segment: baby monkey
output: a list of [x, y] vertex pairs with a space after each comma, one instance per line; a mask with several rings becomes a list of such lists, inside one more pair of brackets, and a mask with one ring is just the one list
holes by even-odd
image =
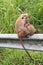
[[18, 16], [18, 20], [17, 18], [15, 25], [15, 29], [18, 35], [18, 37], [23, 38], [24, 37], [28, 37], [26, 36], [31, 35], [35, 33], [36, 31], [35, 27], [31, 24], [29, 22], [29, 18], [27, 13], [23, 14], [21, 14], [19, 18]]

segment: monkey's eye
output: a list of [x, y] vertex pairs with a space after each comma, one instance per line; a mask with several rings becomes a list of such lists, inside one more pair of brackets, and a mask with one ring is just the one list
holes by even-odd
[[21, 18], [24, 19], [24, 17]]

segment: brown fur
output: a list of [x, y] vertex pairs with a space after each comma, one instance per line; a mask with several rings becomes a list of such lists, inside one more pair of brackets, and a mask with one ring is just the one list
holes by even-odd
[[[29, 17], [28, 19], [28, 14], [21, 14], [21, 16], [16, 20], [15, 27], [16, 31], [18, 35], [18, 37], [25, 37], [26, 34], [30, 33], [34, 33], [36, 30], [32, 24], [28, 23]], [[23, 20], [22, 18], [23, 16]]]

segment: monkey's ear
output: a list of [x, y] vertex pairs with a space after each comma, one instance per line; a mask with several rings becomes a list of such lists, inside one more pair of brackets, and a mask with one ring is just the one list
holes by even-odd
[[24, 17], [21, 18], [24, 19]]

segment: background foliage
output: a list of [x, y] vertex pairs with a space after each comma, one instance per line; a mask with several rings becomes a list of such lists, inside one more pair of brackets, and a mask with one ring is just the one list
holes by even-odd
[[[14, 24], [19, 15], [20, 15], [22, 10], [22, 12], [27, 13], [28, 13], [30, 18], [30, 23], [32, 23], [36, 28], [38, 33], [43, 33], [43, 0], [0, 0], [0, 33], [15, 33]], [[36, 25], [37, 25], [37, 26], [36, 27]], [[42, 30], [42, 31], [41, 32], [41, 30]], [[21, 11], [20, 11], [20, 10], [21, 10]]]
[[[18, 17], [22, 12], [27, 13], [28, 13], [30, 19], [30, 23], [32, 23], [35, 27], [37, 31], [37, 33], [43, 33], [43, 0], [0, 0], [0, 33], [16, 33], [15, 30], [15, 25], [14, 27], [15, 23], [15, 22]], [[0, 65], [33, 65], [33, 64], [30, 59], [29, 60], [27, 55], [26, 57], [26, 53], [22, 50], [18, 50], [14, 49], [16, 50], [12, 49], [6, 49], [0, 48]], [[33, 59], [34, 57], [34, 59], [38, 64], [43, 65], [43, 52], [29, 51], [31, 53], [32, 57]], [[34, 62], [34, 64], [35, 64], [35, 63]]]

